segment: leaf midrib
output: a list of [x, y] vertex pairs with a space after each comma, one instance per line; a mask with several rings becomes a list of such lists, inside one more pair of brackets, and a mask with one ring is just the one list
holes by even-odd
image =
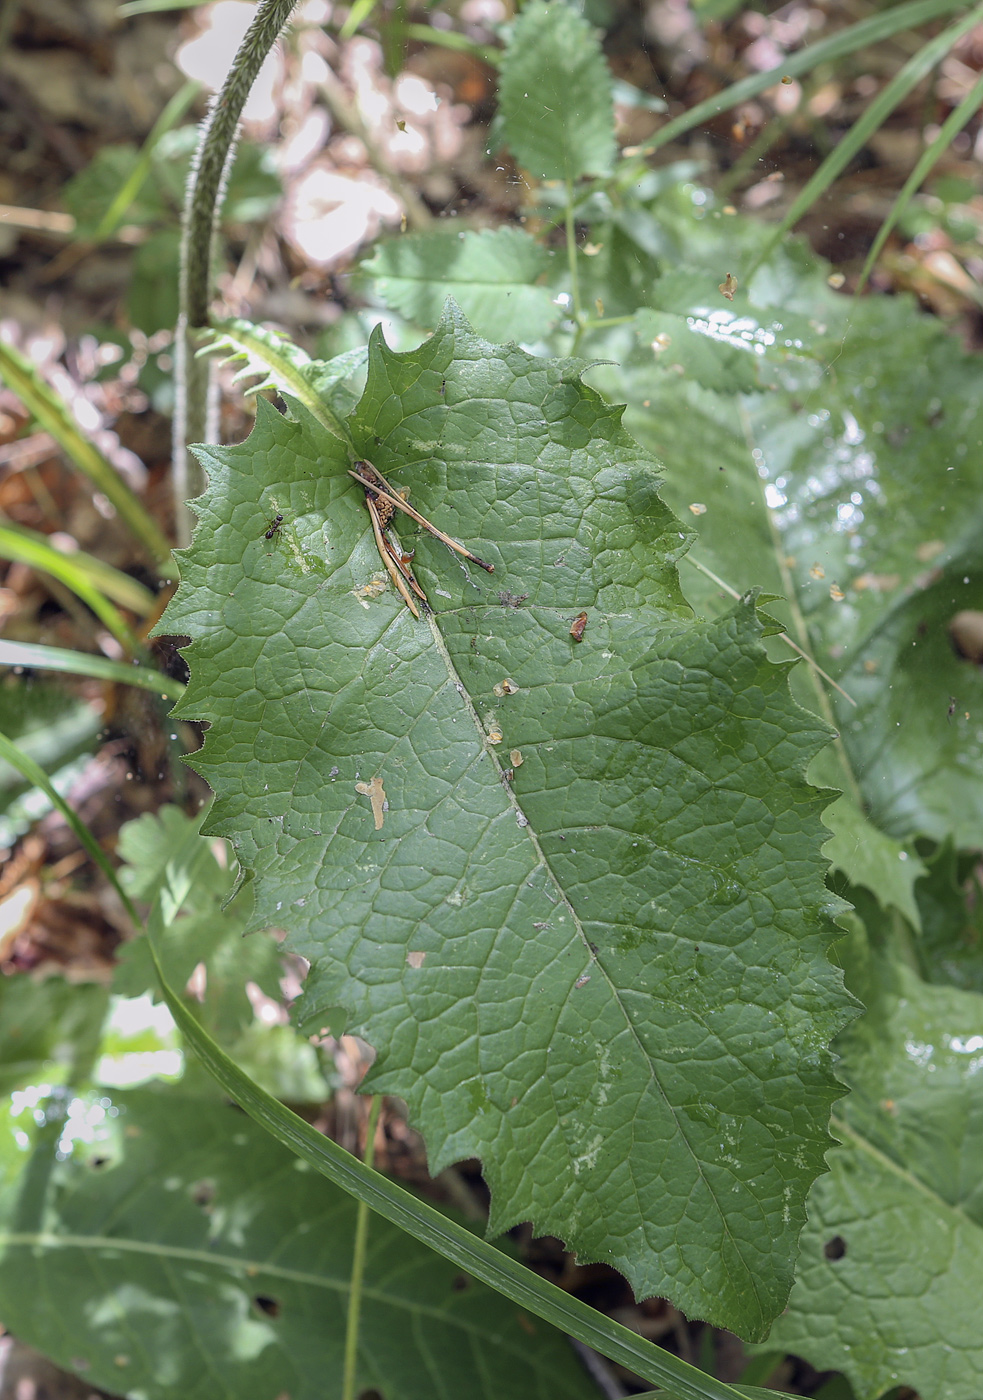
[[832, 1115], [830, 1119], [830, 1129], [848, 1140], [856, 1149], [865, 1153], [880, 1166], [932, 1202], [934, 1207], [955, 1217], [962, 1223], [977, 1231], [983, 1229], [981, 1223], [969, 1216], [961, 1206], [948, 1201], [909, 1168], [904, 1166], [883, 1150], [875, 1146], [871, 1140], [840, 1117]]
[[[277, 1278], [289, 1282], [342, 1294], [349, 1293], [350, 1280], [334, 1280], [306, 1271], [242, 1256], [220, 1254], [210, 1250], [103, 1235], [60, 1234], [49, 1231], [25, 1232], [0, 1231], [0, 1248], [21, 1247], [35, 1249], [78, 1249], [84, 1253], [112, 1251], [141, 1255], [153, 1261], [178, 1261], [200, 1265], [209, 1265], [243, 1275], [250, 1287], [262, 1276]], [[482, 1327], [456, 1315], [441, 1306], [424, 1304], [370, 1285], [362, 1285], [362, 1296], [379, 1304], [396, 1308], [410, 1316], [429, 1319], [443, 1327], [452, 1327], [482, 1342], [512, 1351], [528, 1364], [533, 1364], [525, 1343], [513, 1346], [502, 1338], [500, 1329]]]
[[[751, 1292], [761, 1315], [766, 1315], [754, 1273], [748, 1266], [730, 1227], [727, 1217], [707, 1178], [698, 1154], [690, 1142], [670, 1098], [661, 1082], [654, 1062], [641, 1041], [632, 1020], [610, 975], [591, 947], [582, 923], [562, 884], [555, 874], [534, 830], [510, 785], [504, 781], [504, 770], [496, 753], [485, 744], [486, 734], [467, 688], [457, 671], [441, 633], [436, 615], [430, 612], [427, 619], [436, 648], [446, 668], [449, 680], [461, 698], [476, 730], [482, 750], [488, 753], [499, 777], [503, 793], [517, 816], [521, 815], [525, 823], [524, 830], [542, 867], [552, 881], [560, 899], [569, 912], [575, 928], [593, 965], [600, 969], [628, 1030], [661, 1096], [679, 1135], [691, 1157], [697, 1173], [716, 1209], [722, 1229], [743, 1265]], [[627, 1166], [632, 1175], [632, 1183], [641, 1218], [645, 1216], [630, 1160]], [[567, 1150], [572, 1161], [573, 1155], [568, 1144]]]

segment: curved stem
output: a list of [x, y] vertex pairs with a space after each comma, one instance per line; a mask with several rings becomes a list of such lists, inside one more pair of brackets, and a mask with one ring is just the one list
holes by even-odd
[[176, 401], [174, 425], [174, 481], [177, 533], [182, 545], [190, 539], [191, 519], [185, 503], [189, 495], [199, 494], [201, 469], [188, 452], [188, 443], [208, 441], [214, 437], [209, 413], [210, 375], [208, 364], [195, 359], [196, 332], [208, 324], [214, 236], [226, 174], [233, 156], [241, 111], [261, 67], [280, 34], [297, 0], [262, 0], [243, 40], [224, 84], [204, 122], [186, 196], [180, 282], [180, 311], [176, 341]]
[[[364, 1201], [358, 1201], [345, 1342], [343, 1379], [341, 1400], [355, 1400], [356, 1393], [360, 1307], [371, 1210]], [[371, 1169], [373, 1163], [375, 1134], [382, 1103], [382, 1095], [376, 1095], [371, 1098], [366, 1130], [366, 1140], [363, 1158], [365, 1165]]]

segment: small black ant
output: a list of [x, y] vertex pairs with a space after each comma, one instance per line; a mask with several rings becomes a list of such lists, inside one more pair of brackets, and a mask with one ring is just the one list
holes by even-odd
[[267, 529], [265, 533], [265, 539], [272, 540], [280, 531], [284, 518], [282, 514], [278, 512], [270, 521]]

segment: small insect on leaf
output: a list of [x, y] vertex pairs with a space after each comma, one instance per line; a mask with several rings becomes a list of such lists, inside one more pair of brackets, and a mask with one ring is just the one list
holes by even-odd
[[588, 612], [582, 611], [573, 621], [569, 630], [569, 635], [577, 642], [582, 641], [588, 621]]
[[269, 520], [265, 535], [265, 539], [272, 540], [279, 532], [282, 526], [284, 518], [282, 513], [278, 512]]
[[726, 275], [723, 283], [719, 284], [718, 289], [725, 298], [732, 301], [738, 287], [738, 280], [729, 271]]

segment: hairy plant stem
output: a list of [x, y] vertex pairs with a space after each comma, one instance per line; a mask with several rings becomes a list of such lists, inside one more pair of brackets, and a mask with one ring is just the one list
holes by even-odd
[[[341, 1400], [355, 1400], [356, 1393], [360, 1307], [371, 1210], [365, 1202], [360, 1200], [357, 1204], [355, 1233], [346, 1330], [342, 1391]], [[369, 1169], [373, 1164], [375, 1134], [382, 1103], [382, 1095], [374, 1095], [370, 1101], [363, 1161]]]
[[180, 307], [175, 346], [176, 396], [173, 441], [173, 479], [178, 543], [185, 546], [190, 538], [192, 520], [185, 501], [201, 490], [201, 469], [188, 452], [188, 443], [214, 440], [214, 413], [210, 411], [210, 362], [195, 359], [197, 332], [208, 324], [215, 233], [226, 176], [234, 153], [240, 115], [260, 68], [280, 34], [297, 0], [262, 0], [243, 40], [224, 84], [204, 122], [186, 196], [179, 291]]

